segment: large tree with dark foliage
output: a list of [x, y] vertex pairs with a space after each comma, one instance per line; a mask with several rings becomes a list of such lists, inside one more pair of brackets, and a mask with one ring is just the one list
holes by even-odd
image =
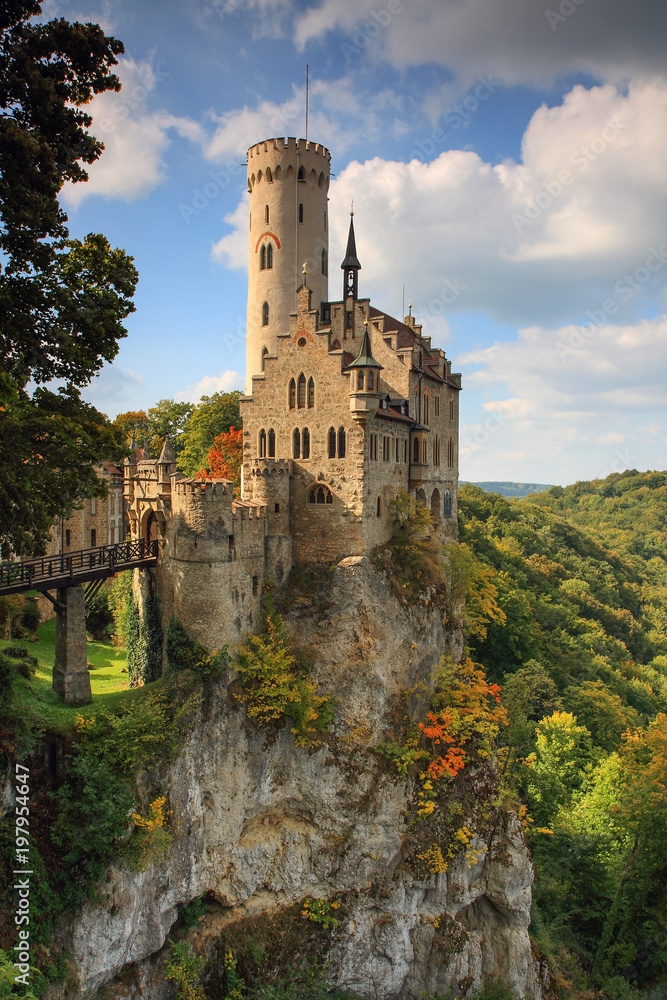
[[81, 241], [70, 238], [58, 195], [65, 181], [82, 182], [88, 178], [83, 165], [95, 162], [104, 147], [88, 130], [92, 119], [82, 108], [96, 94], [121, 87], [111, 68], [124, 48], [119, 40], [105, 36], [99, 25], [70, 23], [63, 19], [38, 23], [42, 0], [0, 0], [0, 547], [3, 554], [41, 551], [53, 522], [85, 496], [102, 495], [105, 488], [96, 475], [95, 465], [112, 455], [117, 442], [107, 418], [82, 400], [80, 393], [105, 362], [111, 362], [118, 350], [118, 340], [127, 334], [121, 322], [132, 312], [137, 273], [131, 258], [109, 244], [103, 235], [92, 234]]

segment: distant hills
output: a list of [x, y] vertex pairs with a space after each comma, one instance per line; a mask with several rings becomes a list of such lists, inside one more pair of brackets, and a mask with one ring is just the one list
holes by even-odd
[[[552, 484], [519, 483], [511, 482], [487, 481], [489, 482], [471, 482], [470, 484], [478, 487], [484, 490], [485, 492], [496, 493], [506, 497], [521, 497], [544, 492], [550, 489]], [[460, 486], [466, 485], [466, 481], [461, 481]]]

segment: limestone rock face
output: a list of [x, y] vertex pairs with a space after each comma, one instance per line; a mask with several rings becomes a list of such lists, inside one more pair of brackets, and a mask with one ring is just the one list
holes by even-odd
[[[502, 975], [516, 984], [518, 996], [541, 996], [528, 938], [532, 870], [518, 822], [511, 819], [497, 826], [489, 845], [473, 840], [479, 854], [470, 868], [461, 855], [447, 872], [417, 884], [401, 861], [409, 791], [367, 747], [382, 740], [393, 698], [419, 680], [426, 680], [447, 645], [439, 612], [429, 604], [410, 608], [396, 599], [389, 585], [364, 557], [344, 559], [335, 572], [325, 608], [290, 615], [299, 643], [318, 650], [318, 681], [337, 701], [334, 739], [317, 750], [297, 746], [288, 728], [271, 737], [246, 726], [244, 708], [229, 697], [223, 680], [207, 693], [187, 743], [161, 780], [172, 811], [174, 841], [168, 856], [142, 873], [113, 867], [101, 887], [102, 903], [87, 905], [65, 937], [84, 992], [109, 983], [112, 997], [158, 1000], [167, 995], [159, 955], [180, 907], [208, 891], [220, 904], [219, 912], [200, 929], [200, 946], [231, 923], [313, 897], [346, 897], [345, 918], [331, 939], [329, 978], [370, 997], [418, 999], [422, 992], [444, 992], [448, 986], [470, 990], [481, 985], [484, 975]], [[134, 962], [134, 978], [118, 974]]]

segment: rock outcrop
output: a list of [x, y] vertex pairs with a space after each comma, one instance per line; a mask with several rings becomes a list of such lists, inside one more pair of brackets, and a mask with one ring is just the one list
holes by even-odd
[[160, 779], [172, 812], [174, 840], [168, 856], [142, 873], [113, 866], [101, 888], [102, 902], [88, 904], [65, 934], [82, 989], [89, 992], [109, 983], [114, 998], [144, 997], [153, 1000], [169, 995], [159, 957], [180, 907], [207, 892], [220, 905], [198, 931], [201, 948], [225, 927], [261, 912], [275, 913], [306, 898], [344, 898], [343, 919], [330, 940], [328, 978], [367, 996], [414, 999], [426, 992], [479, 988], [485, 975], [500, 975], [515, 984], [518, 996], [541, 996], [528, 936], [532, 870], [519, 824], [511, 816], [497, 823], [490, 843], [475, 839], [473, 860], [461, 853], [446, 872], [417, 883], [403, 859], [410, 789], [368, 748], [382, 738], [399, 693], [427, 678], [452, 639], [444, 635], [441, 614], [427, 599], [412, 607], [396, 598], [388, 582], [364, 557], [345, 559], [335, 570], [324, 606], [293, 610], [288, 617], [301, 644], [318, 650], [316, 673], [322, 689], [337, 699], [334, 737], [317, 749], [298, 746], [288, 728], [271, 735], [247, 727], [244, 708], [228, 695], [226, 680], [207, 692], [185, 746]]

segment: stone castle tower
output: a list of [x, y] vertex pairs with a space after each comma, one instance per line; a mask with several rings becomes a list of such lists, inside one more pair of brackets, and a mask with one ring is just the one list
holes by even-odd
[[348, 556], [365, 556], [391, 536], [391, 500], [406, 492], [431, 510], [436, 535], [444, 541], [456, 537], [458, 473], [458, 397], [462, 381], [441, 349], [435, 348], [411, 313], [400, 320], [373, 306], [359, 291], [360, 269], [352, 218], [342, 268], [341, 299], [328, 300], [328, 197], [331, 155], [323, 145], [292, 138], [271, 139], [253, 145], [248, 152], [248, 187], [250, 194], [246, 395], [239, 401], [243, 423], [243, 463], [241, 495], [234, 496], [229, 481], [188, 479], [178, 472], [168, 443], [159, 459], [125, 462], [125, 491], [133, 537], [157, 537], [161, 546], [158, 566], [141, 576], [143, 589], [156, 586], [166, 624], [174, 614], [195, 638], [210, 648], [236, 645], [261, 625], [261, 589], [267, 579], [281, 584], [295, 562], [336, 562]]
[[251, 377], [263, 371], [263, 357], [276, 354], [278, 335], [289, 328], [290, 316], [296, 309], [296, 290], [301, 283], [302, 267], [306, 266], [314, 303], [328, 301], [328, 192], [330, 176], [330, 155], [328, 150], [316, 143], [289, 138], [266, 140], [248, 149], [248, 189], [250, 196], [248, 267], [248, 302], [246, 343], [247, 375], [246, 391], [251, 392]]

